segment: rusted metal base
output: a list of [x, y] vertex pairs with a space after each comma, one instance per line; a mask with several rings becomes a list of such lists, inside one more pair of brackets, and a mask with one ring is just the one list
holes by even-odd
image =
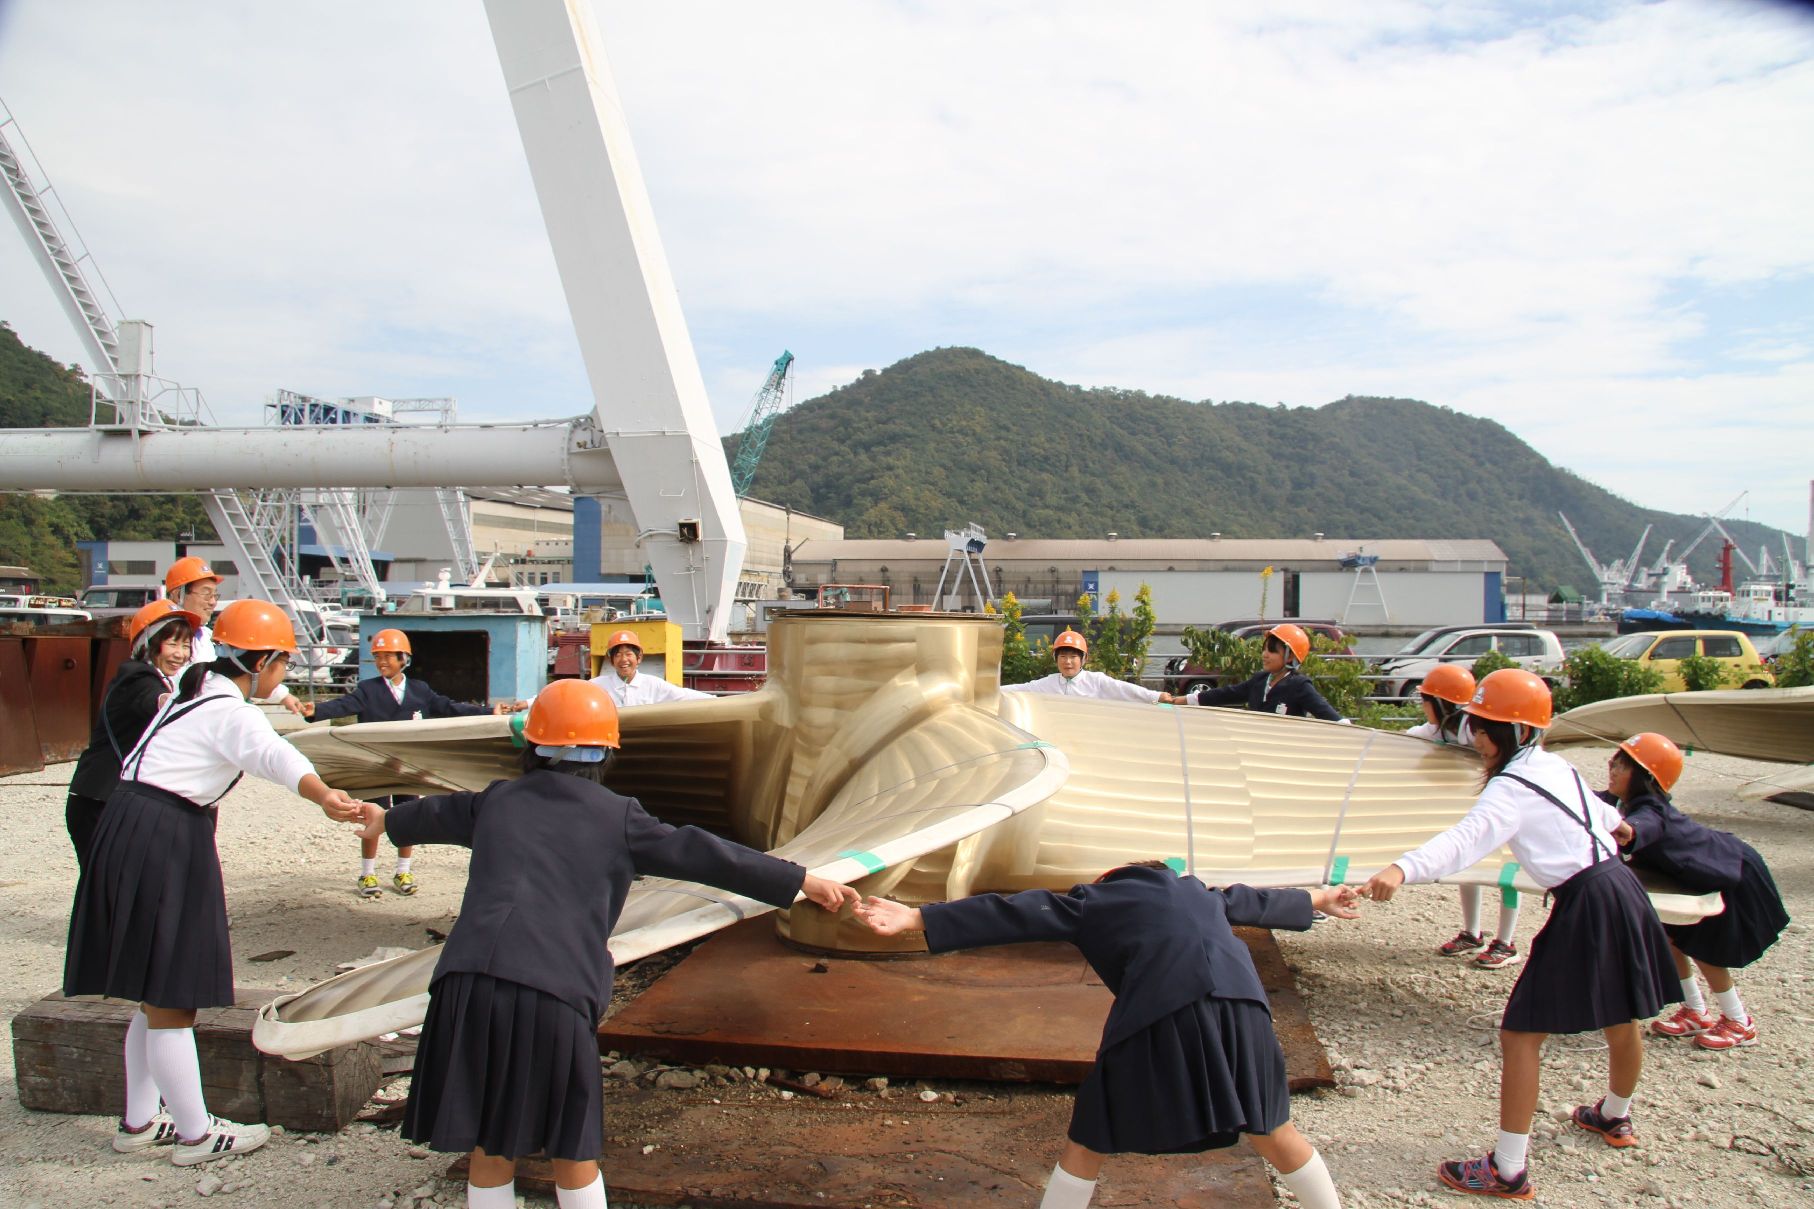
[[[1092, 1064], [1112, 996], [1069, 944], [1027, 944], [917, 958], [870, 960], [815, 957], [783, 946], [774, 936], [772, 920], [756, 919], [718, 933], [599, 1029], [600, 1046], [696, 1064], [713, 1062], [868, 1075], [1079, 1083]], [[1240, 928], [1269, 996], [1293, 1091], [1333, 1085], [1332, 1073], [1283, 958], [1268, 931]]]
[[[705, 1094], [655, 1092], [612, 1084], [605, 1089], [605, 1146], [600, 1162], [611, 1200], [702, 1209], [939, 1209], [1000, 1206], [1020, 1209], [1037, 1203], [1064, 1139], [1071, 1103], [1070, 1096], [1021, 1088], [958, 1104], [920, 1102], [910, 1094], [886, 1100], [871, 1096], [715, 1102]], [[1183, 1156], [1112, 1155], [1105, 1164], [1093, 1205], [1100, 1207], [1176, 1206], [1182, 1209], [1274, 1209], [1276, 1202], [1262, 1161], [1244, 1144], [1231, 1149]], [[538, 1158], [518, 1163], [517, 1191], [551, 1192], [551, 1167]], [[454, 1162], [449, 1176], [465, 1178], [465, 1157]]]

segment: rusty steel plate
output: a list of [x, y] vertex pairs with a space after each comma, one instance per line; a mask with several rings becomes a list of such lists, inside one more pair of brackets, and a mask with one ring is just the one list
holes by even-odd
[[[894, 959], [822, 957], [793, 950], [776, 940], [771, 922], [757, 919], [726, 929], [700, 947], [599, 1029], [600, 1046], [697, 1064], [716, 1062], [874, 1075], [1078, 1083], [1092, 1065], [1112, 996], [1071, 945], [1039, 943]], [[1269, 931], [1239, 928], [1269, 994], [1293, 1090], [1332, 1085], [1331, 1070], [1282, 956]]]
[[42, 770], [44, 765], [32, 695], [31, 680], [26, 661], [23, 637], [0, 637], [0, 775]]

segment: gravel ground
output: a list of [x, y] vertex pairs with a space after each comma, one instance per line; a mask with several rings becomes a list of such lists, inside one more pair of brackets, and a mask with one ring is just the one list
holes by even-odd
[[[1459, 924], [1453, 889], [1414, 886], [1354, 923], [1335, 921], [1282, 938], [1342, 1084], [1335, 1091], [1295, 1098], [1294, 1119], [1325, 1153], [1349, 1206], [1461, 1204], [1432, 1178], [1437, 1160], [1482, 1152], [1494, 1141], [1498, 1068], [1492, 1023], [1517, 972], [1468, 969], [1431, 952]], [[1814, 940], [1799, 922], [1738, 984], [1763, 1031], [1758, 1048], [1712, 1056], [1680, 1042], [1652, 1040], [1634, 1113], [1643, 1146], [1618, 1152], [1564, 1124], [1567, 1109], [1601, 1094], [1605, 1063], [1596, 1038], [1557, 1038], [1546, 1053], [1539, 1135], [1533, 1142], [1533, 1176], [1542, 1205], [1735, 1206], [1814, 1205]], [[258, 1153], [200, 1169], [178, 1169], [156, 1157], [113, 1155], [110, 1119], [27, 1112], [17, 1102], [10, 1045], [0, 1053], [0, 1206], [56, 1206], [79, 1203], [150, 1207], [195, 1204], [199, 1186], [240, 1206], [406, 1206], [463, 1201], [441, 1158], [410, 1150], [390, 1128], [360, 1122], [337, 1135], [284, 1135]], [[423, 888], [415, 898], [355, 899], [356, 840], [304, 802], [263, 783], [247, 781], [223, 803], [219, 836], [241, 986], [303, 986], [382, 946], [419, 947], [450, 925], [463, 881], [463, 852], [419, 848], [415, 868]], [[0, 780], [0, 822], [9, 840], [0, 854], [0, 1013], [8, 1018], [58, 985], [75, 865], [61, 819], [68, 765]], [[1676, 797], [1685, 809], [1752, 842], [1770, 863], [1794, 917], [1814, 916], [1814, 815], [1780, 805], [1737, 801], [1732, 790], [1761, 766], [1719, 757], [1695, 756]], [[758, 1099], [783, 1094], [732, 1073], [723, 1095]], [[1527, 899], [1519, 944], [1542, 924], [1543, 908]], [[1578, 757], [1592, 785], [1603, 779], [1604, 751]], [[281, 947], [297, 950], [292, 957], [254, 966], [245, 957]], [[627, 983], [645, 983], [663, 964], [628, 972]], [[612, 1132], [632, 1132], [635, 1123], [615, 1119], [606, 1099]], [[845, 1094], [882, 1099], [852, 1078]]]

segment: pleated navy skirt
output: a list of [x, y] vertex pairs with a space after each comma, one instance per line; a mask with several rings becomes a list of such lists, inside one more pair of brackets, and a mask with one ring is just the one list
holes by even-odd
[[1504, 1010], [1502, 1029], [1559, 1035], [1587, 1032], [1654, 1016], [1681, 996], [1667, 937], [1641, 884], [1620, 859], [1612, 858], [1586, 868], [1553, 889], [1554, 907], [1530, 945], [1529, 956]]
[[454, 972], [436, 978], [419, 1041], [402, 1128], [405, 1137], [441, 1152], [464, 1153], [478, 1147], [490, 1155], [515, 1159], [540, 1153], [551, 1159], [582, 1161], [598, 1158], [602, 1147], [602, 1080], [594, 1022], [566, 1002], [530, 987], [483, 974]]
[[156, 786], [122, 780], [102, 811], [77, 889], [68, 938], [63, 990], [66, 995], [100, 994], [177, 1010], [230, 1005], [234, 1002], [231, 954], [223, 881], [215, 842], [216, 812]]
[[1665, 925], [1665, 931], [1677, 948], [1688, 956], [1708, 964], [1729, 969], [1744, 968], [1758, 959], [1779, 937], [1790, 920], [1769, 869], [1756, 850], [1740, 841], [1743, 852], [1741, 880], [1736, 888], [1721, 890], [1725, 910], [1692, 925]]
[[1193, 1153], [1235, 1145], [1241, 1134], [1267, 1134], [1289, 1121], [1289, 1092], [1284, 1057], [1266, 1008], [1252, 1001], [1204, 997], [1103, 1051], [1079, 1088], [1068, 1133], [1070, 1140], [1099, 1153]]

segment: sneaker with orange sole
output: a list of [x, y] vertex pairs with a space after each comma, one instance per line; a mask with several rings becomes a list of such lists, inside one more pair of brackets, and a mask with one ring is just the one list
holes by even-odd
[[1701, 1048], [1714, 1051], [1722, 1051], [1738, 1048], [1758, 1045], [1758, 1033], [1754, 1018], [1747, 1016], [1743, 1022], [1722, 1015], [1714, 1027], [1695, 1038], [1695, 1044]]
[[1600, 1135], [1608, 1145], [1617, 1148], [1635, 1147], [1639, 1144], [1629, 1115], [1617, 1118], [1608, 1117], [1601, 1112], [1604, 1099], [1591, 1106], [1579, 1106], [1572, 1112], [1572, 1121], [1580, 1128]]
[[1436, 1171], [1441, 1182], [1457, 1192], [1516, 1200], [1531, 1200], [1535, 1196], [1526, 1168], [1509, 1181], [1499, 1175], [1493, 1151], [1483, 1157], [1465, 1160], [1442, 1162]]

